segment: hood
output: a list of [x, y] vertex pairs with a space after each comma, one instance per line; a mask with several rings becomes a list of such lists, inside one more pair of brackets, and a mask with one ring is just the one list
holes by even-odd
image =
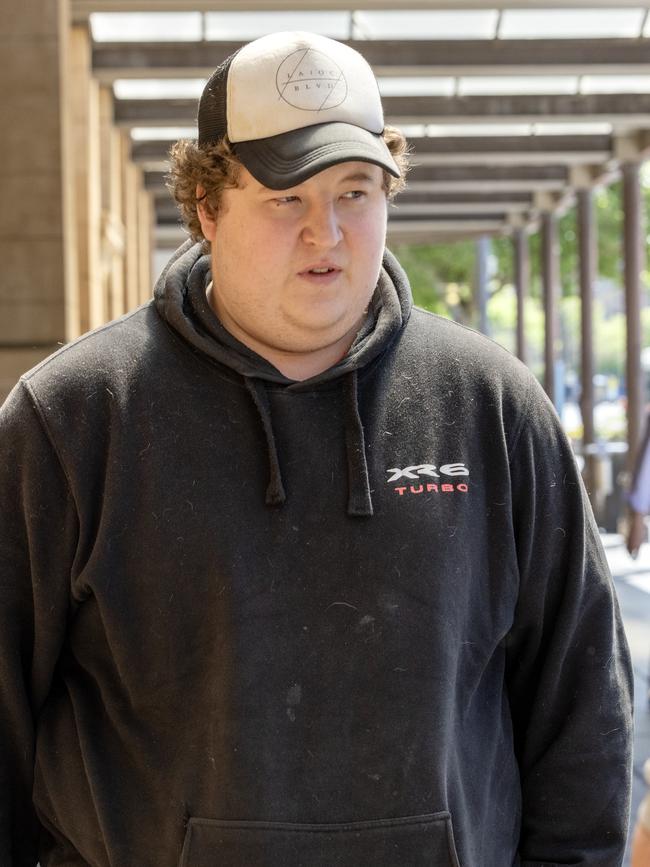
[[207, 301], [206, 290], [211, 280], [211, 263], [209, 254], [204, 253], [201, 245], [188, 240], [174, 254], [159, 277], [154, 290], [154, 303], [159, 314], [182, 338], [203, 354], [241, 376], [258, 411], [268, 446], [269, 474], [266, 501], [269, 506], [281, 505], [286, 499], [273, 428], [266, 383], [279, 384], [292, 391], [307, 391], [322, 383], [337, 379], [342, 379], [349, 482], [348, 514], [355, 516], [371, 516], [372, 512], [363, 429], [358, 403], [358, 372], [386, 350], [406, 325], [411, 312], [412, 298], [406, 275], [393, 255], [385, 250], [378, 283], [365, 321], [348, 352], [337, 364], [311, 378], [301, 381], [290, 380], [269, 362], [235, 338], [222, 325]]

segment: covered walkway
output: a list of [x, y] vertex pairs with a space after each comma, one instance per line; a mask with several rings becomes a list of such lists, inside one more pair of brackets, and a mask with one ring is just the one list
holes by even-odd
[[524, 306], [530, 287], [529, 235], [540, 232], [545, 322], [544, 386], [556, 403], [564, 385], [558, 363], [561, 350], [557, 218], [576, 203], [580, 244], [581, 328], [581, 402], [588, 487], [595, 487], [592, 299], [597, 257], [593, 194], [598, 186], [623, 178], [625, 311], [627, 318], [626, 383], [629, 455], [633, 455], [640, 438], [644, 400], [641, 370], [641, 280], [646, 256], [639, 169], [650, 147], [650, 0], [626, 0], [624, 7], [602, 0], [413, 0], [396, 9], [384, 0], [359, 0], [352, 9], [342, 0], [252, 0], [25, 0], [0, 26], [4, 57], [0, 70], [4, 94], [2, 116], [6, 139], [1, 173], [3, 189], [0, 247], [5, 265], [5, 285], [0, 293], [0, 393], [6, 393], [18, 374], [61, 343], [141, 303], [150, 293], [152, 273], [183, 237], [174, 205], [163, 187], [168, 147], [179, 135], [193, 135], [197, 95], [216, 64], [249, 38], [281, 28], [313, 29], [348, 41], [368, 58], [378, 74], [389, 123], [403, 126], [413, 147], [415, 165], [409, 185], [390, 214], [389, 242], [431, 243], [470, 237], [509, 236], [512, 240], [518, 301], [517, 355], [528, 358]]
[[[633, 456], [640, 440], [645, 399], [641, 365], [641, 316], [646, 249], [640, 170], [650, 151], [650, 0], [410, 0], [395, 10], [395, 0], [356, 0], [353, 9], [339, 0], [23, 0], [0, 22], [3, 150], [0, 172], [0, 254], [4, 263], [0, 291], [0, 399], [21, 373], [71, 338], [135, 307], [149, 297], [157, 265], [183, 238], [176, 211], [163, 186], [169, 146], [178, 136], [194, 136], [196, 99], [213, 68], [244, 41], [275, 29], [309, 29], [346, 40], [369, 59], [379, 78], [388, 122], [404, 127], [413, 148], [415, 166], [407, 189], [391, 212], [388, 242], [431, 243], [502, 236], [511, 238], [518, 305], [516, 354], [528, 358], [523, 304], [530, 291], [530, 236], [539, 232], [545, 320], [544, 387], [554, 400], [563, 386], [557, 362], [561, 352], [558, 218], [576, 205], [581, 299], [581, 402], [586, 485], [595, 491], [593, 291], [598, 272], [594, 190], [620, 179], [623, 186], [622, 291], [626, 322], [627, 455]], [[650, 639], [650, 547], [632, 564], [616, 536], [605, 538], [634, 654], [638, 690], [635, 800], [641, 797], [640, 763], [650, 752], [648, 717], [643, 693]]]

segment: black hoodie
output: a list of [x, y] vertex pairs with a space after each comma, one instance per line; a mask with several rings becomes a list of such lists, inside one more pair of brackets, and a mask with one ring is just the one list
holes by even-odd
[[0, 865], [18, 867], [154, 867], [491, 867], [571, 865], [618, 867], [627, 827], [630, 761], [630, 668], [611, 581], [572, 453], [550, 405], [529, 372], [500, 347], [465, 328], [412, 308], [405, 275], [388, 253], [368, 318], [346, 358], [323, 375], [294, 383], [223, 330], [206, 301], [209, 259], [187, 243], [158, 282], [154, 302], [66, 347], [23, 377], [0, 412]]

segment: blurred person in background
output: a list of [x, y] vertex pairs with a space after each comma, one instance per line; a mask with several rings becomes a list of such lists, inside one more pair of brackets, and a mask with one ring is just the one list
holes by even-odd
[[647, 540], [647, 531], [644, 518], [650, 513], [650, 418], [646, 423], [646, 429], [636, 460], [628, 497], [630, 512], [626, 543], [627, 550], [633, 558], [637, 558], [640, 546]]

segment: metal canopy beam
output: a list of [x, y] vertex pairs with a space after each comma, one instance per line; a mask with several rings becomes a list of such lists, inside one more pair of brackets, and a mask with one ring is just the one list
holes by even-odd
[[[397, 228], [394, 224], [388, 223], [388, 242], [391, 246], [398, 243], [426, 243], [462, 241], [474, 237], [481, 237], [487, 235], [499, 235], [503, 229], [502, 225], [489, 221], [478, 221], [461, 227], [437, 221], [433, 226], [429, 223], [415, 222], [409, 226], [402, 224]], [[188, 235], [180, 226], [168, 225], [155, 226], [154, 235], [157, 246], [161, 249], [174, 249], [187, 240]]]
[[[535, 202], [532, 189], [528, 191], [500, 192], [484, 192], [479, 190], [471, 192], [423, 192], [413, 188], [409, 182], [405, 191], [398, 195], [394, 207], [400, 212], [404, 212], [406, 206], [433, 207], [437, 210], [448, 207], [450, 211], [476, 207], [482, 210], [489, 208], [500, 211], [519, 211], [533, 209]], [[145, 172], [145, 188], [156, 195], [157, 204], [171, 200], [168, 194], [165, 182], [167, 175], [163, 172]]]
[[531, 207], [525, 204], [509, 202], [504, 204], [486, 202], [452, 203], [413, 203], [400, 199], [398, 203], [389, 210], [390, 219], [400, 221], [404, 218], [421, 217], [425, 219], [438, 217], [472, 219], [477, 218], [478, 216], [505, 220], [509, 214], [526, 212]]
[[[384, 97], [383, 102], [387, 122], [398, 125], [448, 122], [477, 123], [533, 123], [541, 120], [574, 123], [579, 122], [611, 122], [624, 121], [645, 126], [650, 124], [650, 94], [533, 95], [442, 97]], [[196, 123], [197, 99], [141, 100], [122, 100], [115, 102], [115, 121], [122, 126], [174, 125], [183, 126]]]
[[[418, 184], [427, 184], [421, 191], [428, 191], [430, 185], [450, 183], [468, 183], [474, 185], [483, 183], [494, 184], [503, 183], [512, 184], [521, 183], [525, 188], [551, 184], [560, 187], [568, 185], [570, 181], [569, 169], [562, 165], [526, 166], [497, 166], [475, 165], [439, 167], [415, 165], [410, 171], [408, 177], [409, 189], [416, 189]], [[134, 155], [138, 162], [142, 155], [139, 144], [134, 146]]]
[[[508, 216], [494, 217], [478, 214], [474, 216], [466, 215], [463, 219], [449, 218], [445, 215], [439, 215], [434, 219], [423, 217], [413, 218], [409, 217], [400, 220], [390, 219], [388, 223], [388, 243], [431, 243], [438, 240], [448, 242], [486, 235], [497, 236], [509, 232], [510, 222]], [[178, 215], [169, 211], [165, 217], [165, 207], [156, 224], [155, 236], [159, 245], [176, 247], [186, 239], [187, 235], [180, 225]]]
[[511, 154], [523, 152], [534, 155], [559, 154], [583, 154], [608, 152], [612, 151], [612, 136], [606, 135], [541, 135], [519, 136], [451, 136], [419, 137], [409, 137], [409, 142], [413, 145], [418, 161], [427, 154], [436, 156], [456, 153], [485, 155], [488, 161], [494, 153], [504, 153]]
[[[462, 137], [410, 138], [409, 142], [413, 147], [413, 160], [420, 166], [435, 166], [472, 165], [484, 160], [494, 165], [499, 164], [510, 166], [519, 165], [563, 164], [567, 165], [604, 163], [613, 157], [612, 139], [608, 136], [585, 136]], [[134, 143], [132, 153], [135, 160], [153, 168], [166, 162], [172, 141], [142, 141]]]
[[532, 180], [522, 180], [514, 178], [500, 178], [474, 180], [470, 177], [464, 178], [433, 180], [409, 180], [408, 189], [413, 192], [440, 193], [450, 193], [468, 191], [484, 194], [530, 192], [534, 191], [559, 192], [567, 188], [567, 183], [559, 180], [539, 178]]
[[416, 219], [418, 220], [408, 219], [400, 221], [392, 220], [388, 221], [388, 234], [394, 238], [399, 235], [412, 237], [417, 236], [419, 240], [429, 235], [443, 235], [453, 234], [460, 239], [477, 234], [501, 234], [507, 226], [504, 220], [497, 218], [489, 218], [481, 215], [472, 220], [442, 219], [434, 220]]
[[[352, 40], [347, 43], [364, 55], [378, 75], [430, 75], [561, 74], [578, 75], [604, 73], [633, 74], [647, 71], [650, 60], [650, 40], [627, 39], [497, 40]], [[95, 75], [104, 82], [122, 78], [157, 77], [208, 77], [217, 65], [242, 45], [241, 41], [212, 41], [176, 43], [96, 43], [93, 47], [93, 67]]]
[[[249, 0], [245, 4], [238, 0], [71, 0], [71, 10], [74, 21], [84, 21], [93, 12], [228, 11], [274, 11], [377, 10], [395, 10], [395, 0], [356, 0], [352, 3], [347, 0]], [[408, 7], [413, 10], [478, 10], [482, 9], [595, 8], [612, 8], [617, 6], [615, 0], [409, 0]], [[650, 8], [650, 0], [624, 0], [623, 8]]]
[[[473, 166], [415, 166], [409, 173], [408, 190], [413, 193], [452, 193], [469, 192], [475, 196], [484, 193], [524, 193], [536, 190], [565, 190], [569, 185], [569, 169], [564, 166]], [[152, 190], [162, 184], [162, 179], [167, 169], [164, 158], [156, 159], [148, 158], [142, 147], [150, 142], [142, 142], [134, 145], [134, 154], [136, 161], [141, 164], [152, 178], [150, 182]], [[147, 168], [152, 163], [157, 164], [155, 169]]]
[[414, 160], [422, 165], [457, 165], [477, 163], [483, 160], [491, 164], [520, 165], [602, 163], [613, 156], [613, 140], [611, 136], [574, 135], [570, 136], [545, 135], [531, 136], [446, 136], [423, 138], [408, 138], [414, 149]]
[[405, 191], [399, 194], [396, 200], [399, 207], [404, 203], [413, 203], [428, 204], [433, 202], [437, 205], [446, 204], [452, 205], [472, 203], [485, 203], [498, 204], [503, 207], [509, 204], [516, 206], [526, 205], [533, 208], [534, 196], [530, 193], [514, 193], [510, 194], [500, 193], [493, 193], [487, 194], [478, 192], [474, 193], [446, 193], [433, 196], [413, 191], [408, 184]]
[[480, 164], [471, 165], [439, 167], [433, 166], [414, 166], [408, 174], [409, 185], [421, 181], [437, 183], [450, 182], [469, 182], [475, 184], [485, 182], [489, 183], [504, 182], [508, 183], [518, 181], [523, 183], [536, 185], [543, 182], [568, 184], [570, 179], [569, 169], [564, 165], [522, 166], [499, 166]]
[[[413, 170], [409, 176], [407, 191], [399, 196], [401, 201], [425, 194], [428, 201], [434, 195], [437, 201], [452, 194], [459, 200], [458, 196], [465, 194], [474, 201], [480, 201], [482, 197], [489, 197], [493, 201], [502, 196], [511, 201], [514, 196], [524, 195], [529, 200], [534, 191], [563, 192], [568, 186], [568, 173], [560, 167], [550, 167], [551, 171], [545, 174], [541, 171], [533, 171], [526, 174], [516, 171], [516, 166], [510, 174], [506, 171], [496, 172], [469, 166], [465, 172], [459, 172], [456, 167], [450, 167], [453, 171], [440, 171], [432, 166], [428, 180], [422, 171]], [[162, 166], [150, 171], [146, 160], [141, 163], [145, 170], [146, 185], [149, 190], [163, 190], [166, 167]]]
[[[453, 231], [458, 238], [467, 237], [478, 233], [501, 234], [508, 229], [513, 220], [525, 215], [529, 208], [527, 204], [507, 202], [500, 204], [496, 203], [438, 204], [402, 204], [400, 198], [400, 205], [389, 210], [389, 234], [393, 235], [397, 232], [411, 236], [418, 232], [416, 240], [421, 240], [433, 231], [439, 235], [446, 235]], [[155, 201], [156, 226], [180, 227], [180, 219], [178, 211], [172, 199], [163, 195], [157, 195]]]
[[649, 123], [650, 94], [636, 94], [542, 95], [521, 94], [450, 97], [432, 97], [420, 96], [398, 97], [384, 97], [382, 101], [388, 121], [399, 124], [448, 122], [509, 123], [515, 122], [532, 123], [543, 121], [575, 123], [580, 122], [608, 122], [625, 121], [643, 126]]
[[[430, 164], [439, 164], [441, 156], [453, 155], [474, 156], [476, 162], [484, 159], [489, 160], [494, 154], [503, 153], [509, 155], [523, 153], [545, 161], [548, 156], [558, 163], [563, 163], [565, 157], [579, 156], [582, 162], [589, 161], [590, 155], [595, 154], [595, 161], [603, 156], [607, 159], [613, 151], [612, 136], [577, 135], [567, 136], [543, 135], [545, 136], [465, 136], [461, 137], [447, 136], [423, 138], [409, 137], [409, 142], [414, 149], [414, 159], [419, 165], [429, 164], [424, 158], [430, 156], [434, 157]], [[135, 160], [165, 160], [174, 140], [146, 140], [133, 143], [132, 154]]]
[[[519, 199], [513, 197], [501, 196], [498, 200], [494, 197], [456, 197], [446, 196], [424, 201], [418, 201], [404, 192], [389, 209], [389, 219], [398, 221], [415, 216], [426, 218], [436, 218], [442, 216], [456, 219], [465, 218], [474, 219], [477, 215], [490, 216], [504, 220], [509, 213], [521, 213], [533, 209], [532, 196], [525, 196]], [[164, 222], [175, 222], [180, 218], [173, 199], [166, 193], [163, 185], [153, 185], [151, 178], [147, 177], [146, 188], [155, 194], [155, 202], [158, 219]]]

